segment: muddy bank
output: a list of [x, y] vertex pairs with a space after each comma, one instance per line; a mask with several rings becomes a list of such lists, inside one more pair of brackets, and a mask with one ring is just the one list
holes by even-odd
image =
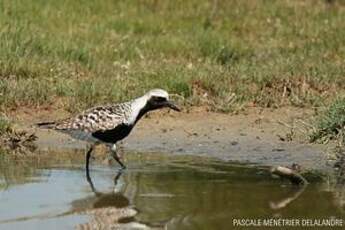
[[[308, 169], [322, 170], [326, 168], [326, 161], [325, 146], [308, 144], [303, 133], [303, 128], [299, 127], [298, 121], [312, 115], [312, 111], [293, 108], [284, 108], [274, 110], [267, 110], [251, 109], [245, 114], [231, 115], [208, 112], [202, 109], [190, 112], [174, 113], [166, 111], [153, 113], [143, 119], [139, 123], [128, 138], [123, 141], [124, 151], [155, 152], [164, 152], [181, 155], [185, 154], [212, 157], [226, 161], [235, 161], [247, 163], [255, 163], [263, 165], [289, 165], [297, 163]], [[66, 135], [51, 131], [37, 129], [36, 133], [38, 137], [37, 144], [42, 149], [64, 150], [69, 149], [83, 149], [86, 145], [82, 142], [73, 140]], [[38, 121], [51, 120], [55, 117], [64, 117], [65, 115], [55, 115], [44, 111], [33, 114], [27, 113], [16, 118], [23, 124], [31, 124]]]

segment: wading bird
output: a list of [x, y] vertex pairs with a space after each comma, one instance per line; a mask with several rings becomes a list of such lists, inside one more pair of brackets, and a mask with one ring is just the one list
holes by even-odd
[[68, 134], [76, 139], [83, 140], [89, 142], [89, 147], [86, 154], [86, 172], [89, 173], [89, 162], [92, 151], [97, 144], [106, 144], [109, 148], [112, 154], [112, 157], [124, 168], [126, 167], [121, 161], [116, 149], [116, 143], [128, 136], [135, 125], [143, 115], [150, 111], [167, 107], [177, 111], [181, 110], [169, 100], [169, 95], [165, 90], [159, 89], [152, 89], [143, 96], [127, 102], [94, 107], [72, 117], [58, 121], [38, 123], [37, 125], [42, 128], [53, 129]]

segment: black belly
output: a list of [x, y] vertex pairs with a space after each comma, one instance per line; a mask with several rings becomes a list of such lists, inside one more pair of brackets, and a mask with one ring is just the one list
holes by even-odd
[[121, 140], [127, 136], [130, 132], [132, 130], [133, 126], [124, 125], [120, 125], [115, 128], [111, 130], [101, 131], [99, 131], [92, 133], [92, 136], [102, 141], [102, 142], [111, 143], [115, 143], [120, 140]]

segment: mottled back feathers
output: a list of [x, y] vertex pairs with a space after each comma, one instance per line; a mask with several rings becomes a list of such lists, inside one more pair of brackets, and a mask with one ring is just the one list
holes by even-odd
[[113, 105], [99, 106], [89, 109], [75, 116], [61, 121], [56, 123], [53, 129], [60, 130], [78, 130], [91, 133], [99, 131], [104, 131], [113, 129], [122, 124], [127, 124], [128, 121], [131, 114], [131, 110], [130, 101], [125, 103], [117, 104]]

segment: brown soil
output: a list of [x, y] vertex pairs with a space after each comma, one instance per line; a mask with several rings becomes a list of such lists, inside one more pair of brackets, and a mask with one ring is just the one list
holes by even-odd
[[[302, 122], [313, 114], [311, 110], [285, 107], [275, 110], [252, 108], [239, 115], [221, 114], [207, 111], [203, 108], [196, 108], [191, 111], [178, 113], [170, 111], [153, 112], [141, 120], [129, 136], [123, 142], [124, 150], [146, 152], [166, 152], [176, 154], [189, 154], [212, 157], [227, 161], [233, 161], [255, 163], [266, 165], [289, 165], [297, 163], [308, 169], [321, 169], [325, 167], [326, 158], [324, 146], [307, 144], [305, 132], [306, 125]], [[73, 140], [65, 135], [52, 131], [36, 129], [40, 149], [60, 149], [60, 150], [85, 148], [85, 143]], [[46, 110], [29, 110], [17, 111], [13, 116], [18, 123], [29, 129], [36, 122], [53, 120], [69, 116], [66, 112]]]

